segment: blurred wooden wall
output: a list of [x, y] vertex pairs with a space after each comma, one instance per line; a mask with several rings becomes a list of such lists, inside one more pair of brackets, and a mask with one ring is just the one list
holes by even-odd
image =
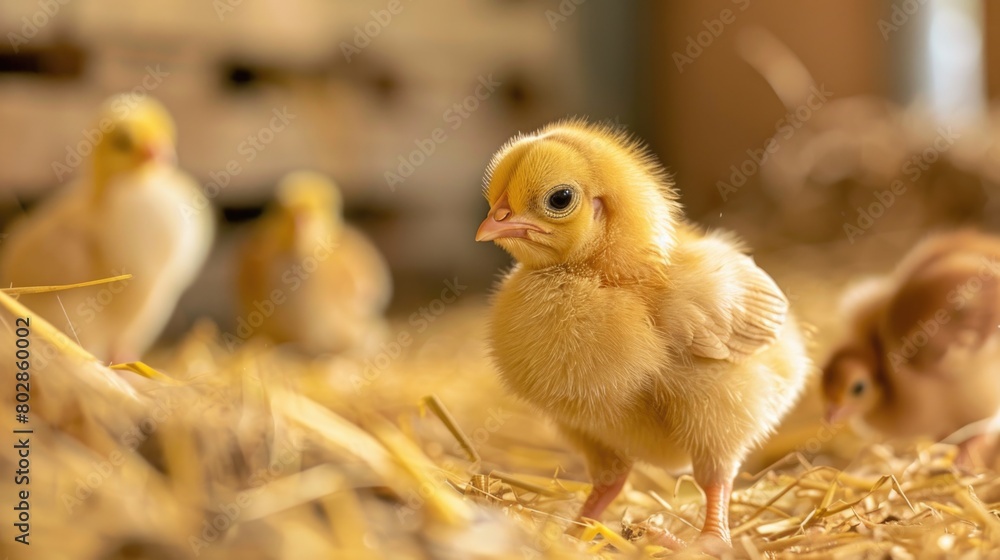
[[984, 3], [984, 54], [986, 69], [986, 79], [987, 95], [990, 100], [1000, 97], [1000, 3], [988, 1]]
[[[892, 95], [889, 43], [879, 30], [878, 21], [887, 13], [887, 3], [864, 0], [828, 0], [809, 2], [763, 2], [755, 0], [714, 0], [699, 2], [649, 2], [645, 3], [648, 66], [642, 77], [650, 117], [642, 122], [643, 132], [675, 176], [690, 214], [725, 226], [725, 206], [715, 183], [730, 177], [730, 166], [747, 159], [746, 149], [759, 149], [775, 132], [776, 123], [786, 111], [764, 78], [738, 55], [736, 43], [740, 31], [754, 25], [766, 28], [795, 52], [818, 83], [824, 84], [837, 97], [861, 94]], [[728, 9], [731, 20], [702, 52], [679, 71], [674, 52], [687, 55], [688, 39], [706, 30], [705, 21], [717, 20]], [[759, 173], [741, 188], [741, 195], [754, 196], [759, 190]]]
[[[430, 2], [386, 0], [314, 0], [239, 2], [188, 0], [138, 7], [122, 0], [65, 3], [55, 15], [40, 14], [37, 0], [0, 3], [0, 29], [19, 34], [26, 18], [46, 22], [18, 50], [0, 42], [0, 129], [13, 132], [0, 138], [0, 210], [15, 213], [88, 169], [85, 163], [71, 175], [56, 177], [51, 166], [80, 143], [99, 103], [109, 94], [141, 85], [149, 66], [161, 65], [170, 75], [149, 92], [166, 103], [178, 123], [180, 165], [215, 194], [212, 204], [242, 218], [268, 202], [277, 179], [287, 171], [306, 167], [329, 173], [344, 188], [349, 217], [370, 233], [393, 267], [399, 294], [411, 289], [423, 300], [422, 283], [438, 291], [441, 280], [458, 275], [475, 287], [487, 288], [509, 260], [500, 250], [474, 242], [474, 232], [487, 208], [481, 194], [482, 173], [492, 154], [511, 136], [567, 115], [617, 116], [632, 105], [607, 101], [621, 97], [614, 88], [596, 96], [584, 81], [585, 68], [593, 82], [613, 73], [632, 75], [633, 67], [618, 63], [629, 43], [613, 36], [615, 49], [585, 50], [581, 27], [589, 19], [587, 5], [565, 0], [536, 2], [437, 0]], [[31, 71], [31, 61], [65, 42], [83, 57], [77, 72], [57, 79], [49, 71]], [[245, 151], [246, 139], [268, 125], [273, 111], [287, 107], [296, 119], [261, 150]], [[214, 279], [195, 290], [210, 295], [225, 287], [227, 235], [205, 274]], [[592, 1], [595, 24], [605, 30], [620, 10]], [[232, 159], [240, 164], [240, 173], [231, 177], [223, 172]], [[582, 58], [587, 51], [601, 63], [591, 66]], [[387, 173], [407, 175], [390, 186]], [[343, 49], [350, 43], [358, 50], [348, 56]], [[397, 7], [393, 16], [386, 13], [390, 3]]]

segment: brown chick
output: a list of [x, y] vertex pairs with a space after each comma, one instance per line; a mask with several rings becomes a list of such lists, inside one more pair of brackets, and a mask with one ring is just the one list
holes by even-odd
[[296, 172], [286, 176], [279, 185], [275, 203], [251, 232], [239, 256], [238, 292], [244, 319], [249, 325], [276, 342], [297, 344], [304, 351], [317, 354], [341, 352], [375, 340], [369, 337], [380, 329], [382, 315], [390, 299], [392, 286], [388, 267], [377, 249], [358, 231], [343, 222], [341, 192], [328, 177], [312, 172]]
[[[834, 351], [823, 369], [823, 391], [827, 406], [827, 421], [836, 422], [856, 418], [889, 437], [927, 436], [940, 440], [971, 423], [992, 417], [1000, 407], [1000, 331], [1000, 238], [968, 230], [932, 236], [916, 246], [888, 276], [860, 284], [844, 297], [850, 335]], [[965, 443], [972, 446], [981, 442], [978, 438]]]
[[[748, 450], [766, 437], [799, 395], [810, 367], [802, 337], [781, 291], [728, 234], [704, 233], [684, 221], [671, 182], [652, 155], [622, 132], [580, 121], [554, 123], [534, 133], [514, 138], [495, 155], [485, 175], [485, 194], [491, 207], [475, 239], [495, 242], [518, 261], [499, 285], [492, 311], [490, 342], [502, 379], [511, 390], [549, 416], [584, 453], [594, 485], [579, 517], [597, 519], [620, 491], [635, 459], [678, 470], [690, 467], [706, 495], [706, 518], [699, 541], [710, 547], [729, 543], [728, 508], [734, 475]], [[669, 537], [662, 544], [680, 544]]]

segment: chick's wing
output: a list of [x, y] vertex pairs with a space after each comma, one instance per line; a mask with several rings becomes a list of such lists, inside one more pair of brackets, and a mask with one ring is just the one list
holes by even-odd
[[773, 343], [778, 337], [787, 317], [789, 307], [787, 299], [770, 276], [760, 269], [752, 259], [724, 240], [708, 239], [687, 245], [671, 268], [679, 270], [670, 303], [662, 309], [663, 320], [681, 330], [680, 337], [693, 355], [712, 359], [736, 361], [751, 355]]

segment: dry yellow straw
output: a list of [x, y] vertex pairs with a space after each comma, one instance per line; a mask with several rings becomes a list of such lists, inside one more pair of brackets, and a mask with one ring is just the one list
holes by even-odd
[[471, 462], [478, 464], [482, 460], [468, 437], [461, 429], [455, 419], [436, 395], [425, 396], [422, 402], [442, 421], [453, 436], [468, 455]]
[[0, 305], [8, 310], [13, 316], [30, 318], [30, 328], [33, 334], [39, 336], [51, 345], [70, 356], [84, 362], [98, 362], [97, 358], [68, 338], [65, 334], [31, 311], [5, 292], [0, 292]]
[[182, 385], [178, 381], [158, 371], [141, 361], [132, 362], [110, 365], [109, 368], [118, 371], [128, 371], [149, 379], [163, 382], [172, 385]]
[[132, 274], [123, 274], [117, 276], [94, 280], [70, 284], [45, 286], [31, 286], [15, 288], [13, 287], [0, 290], [4, 293], [11, 296], [18, 296], [28, 294], [34, 294], [54, 292], [86, 287], [116, 282], [131, 279]]

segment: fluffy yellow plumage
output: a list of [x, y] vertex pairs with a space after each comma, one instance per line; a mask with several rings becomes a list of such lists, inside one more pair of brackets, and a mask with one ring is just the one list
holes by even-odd
[[169, 318], [182, 292], [190, 285], [206, 258], [215, 232], [211, 210], [194, 210], [200, 191], [192, 179], [176, 168], [174, 123], [163, 105], [148, 97], [138, 100], [127, 94], [110, 98], [99, 113], [99, 128], [109, 131], [95, 143], [89, 176], [81, 178], [14, 225], [0, 251], [0, 281], [5, 285], [22, 286], [76, 283], [130, 272], [134, 278], [120, 283], [49, 294], [23, 296], [23, 303], [71, 336], [79, 339], [83, 346], [99, 358], [118, 362], [138, 359], [155, 340]]
[[596, 519], [621, 489], [633, 460], [643, 460], [674, 470], [692, 465], [695, 478], [707, 493], [707, 514], [701, 541], [708, 545], [729, 542], [728, 504], [732, 481], [747, 450], [765, 438], [799, 394], [810, 366], [800, 333], [779, 288], [728, 235], [700, 232], [685, 222], [669, 180], [644, 148], [613, 129], [573, 121], [554, 124], [511, 141], [496, 154], [486, 176], [486, 197], [492, 207], [476, 238], [494, 241], [514, 257], [518, 263], [500, 284], [492, 312], [491, 345], [502, 379], [511, 390], [549, 415], [585, 454], [594, 486], [580, 516]]
[[371, 334], [379, 330], [392, 290], [388, 268], [378, 251], [362, 234], [343, 222], [341, 192], [326, 176], [310, 172], [298, 172], [287, 175], [278, 187], [275, 203], [252, 231], [241, 253], [238, 280], [239, 293], [244, 313], [259, 311], [261, 305], [274, 307], [258, 331], [279, 343], [291, 342], [312, 353], [340, 352], [373, 341]]
[[[887, 436], [925, 436], [941, 439], [971, 423], [989, 418], [1000, 410], [1000, 380], [995, 365], [1000, 358], [1000, 238], [969, 230], [933, 236], [915, 247], [890, 275], [857, 285], [845, 297], [849, 333], [832, 354], [823, 370], [823, 386], [830, 422], [856, 417]], [[963, 451], [981, 442], [977, 437], [963, 444]]]

